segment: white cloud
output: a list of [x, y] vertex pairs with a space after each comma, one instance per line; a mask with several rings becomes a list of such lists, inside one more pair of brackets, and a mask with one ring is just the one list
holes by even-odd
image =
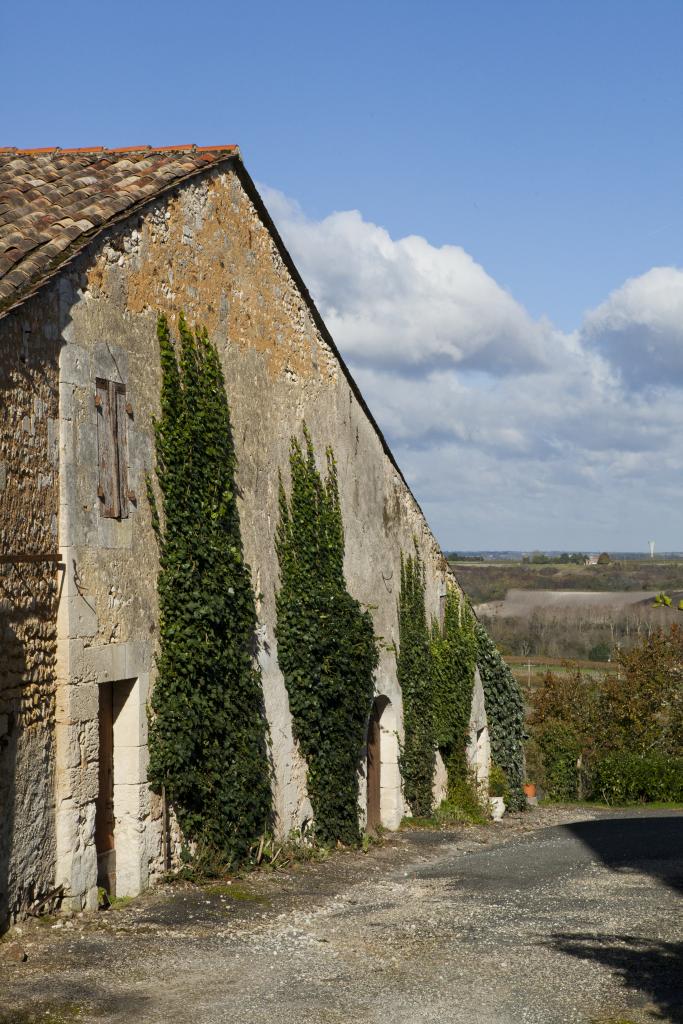
[[393, 240], [385, 229], [364, 220], [358, 211], [335, 212], [317, 223], [306, 218], [298, 206], [273, 189], [263, 188], [264, 198], [333, 336], [343, 338], [345, 355], [356, 363], [399, 367], [409, 372], [447, 366], [505, 374], [519, 369], [541, 369], [552, 355], [553, 345], [563, 341], [548, 322], [535, 320], [460, 247], [449, 245], [436, 248], [419, 235]]
[[630, 387], [639, 388], [654, 384], [683, 383], [683, 270], [671, 267], [657, 267], [638, 277], [629, 279], [609, 296], [607, 300], [586, 316], [583, 330], [587, 343], [606, 356]]
[[683, 335], [683, 271], [660, 267], [627, 282], [591, 313], [574, 333], [563, 333], [547, 321], [535, 319], [459, 246], [435, 247], [416, 235], [398, 240], [354, 211], [332, 214], [318, 222], [307, 219], [295, 204], [270, 188], [262, 191], [291, 254], [444, 547], [552, 547], [628, 549], [655, 535], [659, 547], [683, 548], [683, 533], [678, 537], [683, 461]]

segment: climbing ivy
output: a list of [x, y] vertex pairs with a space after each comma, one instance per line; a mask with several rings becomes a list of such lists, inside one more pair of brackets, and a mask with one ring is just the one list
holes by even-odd
[[491, 746], [492, 760], [505, 774], [509, 788], [509, 808], [515, 810], [527, 806], [523, 792], [524, 770], [523, 740], [524, 732], [524, 705], [516, 680], [481, 623], [476, 623], [475, 630], [478, 649], [477, 661], [483, 686]]
[[430, 644], [432, 663], [433, 687], [433, 706], [437, 745], [447, 770], [449, 791], [467, 776], [466, 749], [469, 736], [469, 727], [477, 653], [477, 644], [474, 627], [474, 617], [466, 600], [462, 600], [456, 588], [450, 586], [445, 599], [443, 625], [433, 618]]
[[425, 608], [425, 577], [424, 568], [416, 545], [414, 553], [401, 558], [401, 577], [398, 607], [399, 621], [399, 649], [397, 659], [397, 678], [402, 691], [404, 722], [404, 738], [399, 757], [405, 796], [414, 817], [427, 817], [432, 813], [433, 797], [433, 782], [437, 736], [433, 703], [433, 679], [430, 640]]
[[260, 678], [252, 653], [256, 616], [249, 568], [244, 561], [234, 479], [236, 463], [224, 380], [217, 353], [204, 330], [192, 332], [181, 315], [179, 323], [179, 343], [174, 345], [164, 316], [157, 323], [162, 375], [160, 418], [155, 422], [156, 476], [161, 497], [160, 511], [149, 478], [146, 486], [160, 549], [158, 588], [160, 611], [160, 643], [157, 680], [151, 699], [149, 780], [157, 787], [164, 787], [186, 838], [198, 841], [237, 862], [246, 856], [250, 843], [268, 826], [271, 813], [271, 794]]
[[358, 767], [371, 707], [378, 656], [371, 615], [347, 592], [343, 569], [344, 537], [336, 468], [332, 449], [327, 448], [325, 481], [318, 471], [311, 437], [304, 423], [305, 451], [295, 437], [291, 438], [290, 458], [291, 490], [289, 500], [280, 479], [280, 517], [275, 541], [280, 568], [280, 590], [276, 597], [278, 658], [287, 687], [295, 734], [308, 767], [308, 789], [314, 813], [316, 837], [322, 842], [358, 843]]

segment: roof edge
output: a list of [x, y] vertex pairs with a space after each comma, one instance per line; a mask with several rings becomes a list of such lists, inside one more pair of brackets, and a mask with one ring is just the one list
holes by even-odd
[[129, 218], [147, 206], [170, 193], [190, 180], [222, 166], [227, 162], [236, 161], [238, 166], [242, 165], [241, 153], [237, 145], [208, 147], [189, 145], [170, 147], [132, 147], [108, 150], [100, 148], [73, 150], [63, 150], [52, 148], [37, 150], [0, 149], [0, 156], [14, 153], [18, 155], [64, 153], [90, 153], [159, 152], [177, 152], [218, 153], [225, 152], [225, 156], [216, 158], [209, 166], [196, 167], [183, 176], [174, 179], [153, 195], [143, 197], [88, 232], [79, 235], [70, 246], [56, 256], [50, 266], [39, 279], [26, 283], [24, 290], [20, 289], [7, 300], [5, 305], [0, 304], [0, 321], [35, 295], [97, 238], [113, 226]]
[[359, 387], [339, 350], [289, 252], [255, 184], [241, 159], [237, 165], [239, 176], [246, 191], [274, 241], [281, 257], [308, 307], [317, 328], [336, 358], [356, 400], [362, 409], [376, 434], [385, 454], [396, 471], [411, 497], [444, 560], [447, 571], [455, 578], [448, 565], [440, 545], [433, 533], [426, 516], [405, 477], [383, 433], [365, 400]]
[[[455, 580], [454, 575], [421, 507], [405, 477], [386, 439], [324, 321], [255, 184], [245, 166], [238, 146], [199, 147], [189, 146], [164, 147], [166, 151], [225, 152], [225, 158], [214, 162], [210, 166], [195, 168], [185, 176], [175, 179], [154, 195], [143, 198], [76, 240], [72, 248], [61, 253], [40, 280], [27, 285], [25, 292], [14, 296], [10, 304], [0, 310], [0, 320], [14, 311], [43, 288], [90, 244], [106, 231], [178, 188], [191, 179], [215, 172], [227, 162], [233, 162], [245, 190], [272, 239], [291, 277], [306, 303], [313, 320], [322, 337], [333, 353], [352, 392], [374, 431], [386, 456], [404, 485], [444, 561], [445, 571]], [[148, 147], [142, 146], [116, 150], [99, 149], [63, 150], [49, 147], [41, 150], [0, 149], [0, 156], [9, 153], [26, 154], [67, 152], [140, 152], [149, 150], [159, 151], [161, 147]]]

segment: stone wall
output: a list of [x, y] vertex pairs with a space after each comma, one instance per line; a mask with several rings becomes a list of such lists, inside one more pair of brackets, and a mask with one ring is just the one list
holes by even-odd
[[[121, 714], [115, 726], [114, 784], [119, 892], [137, 892], [162, 868], [161, 807], [145, 786], [147, 753], [145, 704], [153, 676], [158, 614], [156, 593], [157, 553], [145, 491], [145, 475], [154, 469], [152, 418], [158, 410], [160, 372], [155, 329], [157, 313], [166, 312], [172, 328], [182, 310], [190, 323], [206, 325], [223, 361], [236, 445], [243, 541], [258, 597], [259, 652], [276, 775], [275, 800], [279, 832], [286, 834], [310, 817], [303, 763], [294, 744], [286, 690], [277, 662], [274, 631], [277, 572], [274, 538], [278, 515], [278, 469], [287, 483], [289, 442], [306, 420], [319, 455], [330, 444], [335, 450], [346, 536], [346, 576], [351, 593], [370, 608], [382, 648], [376, 691], [386, 697], [383, 762], [382, 819], [394, 827], [405, 812], [396, 762], [396, 733], [402, 734], [402, 709], [395, 664], [400, 557], [417, 543], [426, 568], [428, 613], [437, 615], [449, 568], [418, 507], [298, 283], [296, 274], [264, 222], [265, 212], [238, 163], [228, 170], [209, 172], [108, 231], [63, 270], [59, 278], [41, 293], [41, 302], [54, 318], [62, 344], [59, 360], [61, 494], [58, 541], [66, 567], [59, 606], [56, 723], [56, 879], [66, 887], [72, 907], [94, 906], [96, 870], [94, 826], [98, 760], [97, 747], [98, 688], [107, 681], [118, 687]], [[96, 377], [123, 384], [131, 410], [127, 421], [129, 517], [120, 521], [103, 517], [98, 491]]]
[[57, 307], [46, 298], [29, 301], [17, 313], [0, 321], [0, 557], [0, 729], [0, 929], [53, 887], [55, 841], [53, 788], [57, 593], [63, 574], [53, 560], [18, 561], [23, 555], [48, 556], [57, 552], [58, 462], [57, 437], [58, 405], [57, 372], [58, 346]]

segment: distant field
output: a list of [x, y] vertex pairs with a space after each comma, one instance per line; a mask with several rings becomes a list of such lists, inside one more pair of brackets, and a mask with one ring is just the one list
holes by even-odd
[[515, 671], [530, 666], [533, 672], [545, 671], [549, 669], [555, 671], [568, 667], [572, 668], [577, 667], [587, 671], [617, 671], [616, 663], [576, 659], [552, 658], [544, 656], [525, 656], [507, 655], [506, 660]]
[[484, 563], [452, 562], [453, 571], [474, 605], [503, 600], [510, 589], [552, 591], [561, 590], [603, 592], [642, 591], [647, 593], [663, 591], [683, 591], [683, 562], [623, 561], [602, 566], [544, 565], [529, 565], [517, 563]]
[[[678, 601], [683, 594], [683, 563], [679, 561], [626, 561], [601, 566], [533, 565], [514, 563], [451, 563], [457, 578], [470, 599], [484, 625], [505, 655], [530, 656], [540, 664], [548, 664], [543, 659], [576, 659], [604, 663], [616, 654], [617, 648], [629, 649], [654, 629], [675, 623], [683, 627], [683, 613], [677, 610]], [[653, 598], [662, 590], [672, 598], [672, 608], [653, 607]], [[538, 667], [533, 672], [546, 671]]]
[[545, 674], [550, 671], [556, 676], [561, 677], [572, 672], [578, 667], [584, 676], [589, 678], [617, 672], [619, 667], [616, 662], [594, 661], [582, 659], [553, 658], [542, 655], [521, 656], [506, 654], [505, 659], [517, 680], [524, 686], [525, 690], [529, 687], [534, 688], [540, 685]]
[[611, 592], [560, 590], [526, 590], [515, 588], [509, 590], [504, 600], [488, 602], [475, 607], [478, 615], [509, 617], [527, 617], [537, 609], [559, 613], [563, 610], [591, 609], [606, 612], [610, 610], [617, 612], [634, 605], [650, 606], [658, 591], [615, 591]]

